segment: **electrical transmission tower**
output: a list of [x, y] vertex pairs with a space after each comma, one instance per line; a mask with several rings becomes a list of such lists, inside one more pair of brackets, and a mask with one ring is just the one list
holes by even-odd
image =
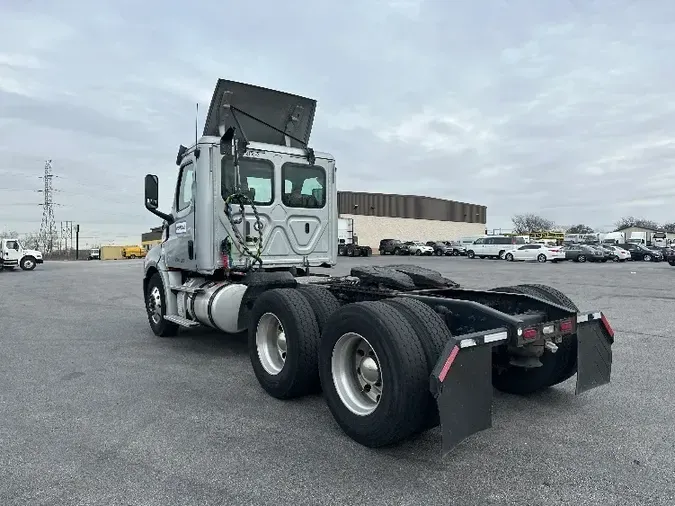
[[44, 175], [40, 178], [44, 178], [44, 190], [38, 190], [44, 192], [43, 212], [39, 235], [40, 239], [40, 244], [44, 251], [52, 253], [56, 236], [56, 228], [55, 224], [53, 194], [54, 190], [52, 181], [54, 177], [52, 171], [51, 160], [47, 160], [44, 169]]

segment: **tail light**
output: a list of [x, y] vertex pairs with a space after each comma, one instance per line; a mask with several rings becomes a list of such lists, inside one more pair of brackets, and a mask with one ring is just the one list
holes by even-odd
[[524, 329], [522, 335], [523, 339], [530, 340], [531, 340], [536, 338], [538, 333], [536, 328], [526, 328], [528, 329]]
[[563, 332], [568, 332], [572, 330], [573, 326], [573, 324], [571, 320], [565, 320], [560, 323], [560, 331]]

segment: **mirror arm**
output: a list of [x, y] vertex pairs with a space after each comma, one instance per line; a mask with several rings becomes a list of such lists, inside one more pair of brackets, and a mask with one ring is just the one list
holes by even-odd
[[148, 211], [166, 221], [168, 225], [172, 225], [175, 221], [174, 217], [172, 215], [164, 213], [153, 208], [149, 206], [148, 207], [147, 201], [145, 206]]

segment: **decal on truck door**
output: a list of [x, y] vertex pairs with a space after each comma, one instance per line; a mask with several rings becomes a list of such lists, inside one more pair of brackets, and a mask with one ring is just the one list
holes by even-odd
[[176, 234], [182, 234], [186, 233], [187, 229], [187, 225], [185, 221], [181, 222], [177, 222], [175, 226], [175, 230]]

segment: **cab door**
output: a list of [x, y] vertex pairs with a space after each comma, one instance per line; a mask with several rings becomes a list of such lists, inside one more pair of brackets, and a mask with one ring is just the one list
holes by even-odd
[[4, 262], [13, 264], [17, 264], [21, 258], [21, 253], [18, 241], [8, 240], [4, 242], [3, 254], [3, 258]]
[[191, 156], [180, 168], [174, 200], [173, 212], [174, 222], [168, 227], [168, 240], [164, 243], [165, 259], [167, 267], [176, 268], [189, 271], [196, 271], [197, 263], [195, 248], [195, 204], [198, 190], [196, 174], [196, 166]]

